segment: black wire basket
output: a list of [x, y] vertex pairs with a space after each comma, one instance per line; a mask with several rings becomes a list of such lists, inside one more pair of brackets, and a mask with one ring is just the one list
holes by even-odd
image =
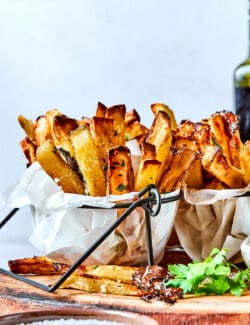
[[[156, 186], [154, 185], [150, 185], [138, 193], [137, 199], [131, 203], [119, 203], [110, 208], [92, 207], [96, 209], [117, 209], [124, 208], [123, 212], [116, 221], [112, 223], [110, 227], [77, 259], [71, 266], [52, 286], [48, 286], [28, 278], [22, 275], [19, 275], [0, 267], [0, 272], [11, 277], [41, 289], [47, 292], [52, 292], [59, 288], [62, 283], [87, 259], [118, 226], [129, 216], [132, 211], [138, 207], [144, 208], [145, 214], [146, 234], [147, 248], [147, 262], [149, 266], [154, 264], [154, 255], [152, 242], [151, 221], [151, 217], [155, 217], [159, 214], [162, 204], [180, 200], [182, 197], [182, 193], [180, 190], [177, 194], [170, 197], [162, 198]], [[13, 216], [18, 212], [19, 208], [14, 208], [0, 223], [0, 229], [4, 227]], [[82, 205], [80, 208], [89, 208], [89, 206]]]

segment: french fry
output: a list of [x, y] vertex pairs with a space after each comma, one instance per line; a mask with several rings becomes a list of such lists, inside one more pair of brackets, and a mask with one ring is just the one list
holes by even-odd
[[205, 153], [208, 146], [213, 145], [217, 145], [215, 141], [217, 140], [213, 137], [213, 139], [211, 135], [210, 125], [206, 123], [196, 123], [195, 126], [195, 132], [193, 133], [193, 137], [196, 142], [201, 153], [203, 154]]
[[48, 110], [45, 114], [46, 119], [47, 119], [50, 131], [51, 137], [56, 144], [56, 137], [54, 133], [54, 119], [56, 116], [60, 116], [62, 115], [60, 111], [57, 109], [50, 109], [52, 110]]
[[157, 177], [161, 164], [162, 163], [155, 159], [145, 159], [140, 162], [135, 178], [135, 183], [134, 187], [135, 191], [140, 191], [148, 185], [151, 184], [156, 184]]
[[100, 162], [101, 166], [103, 170], [106, 168], [107, 162], [107, 150], [114, 146], [115, 140], [114, 130], [113, 119], [101, 117], [94, 117], [91, 119], [90, 128], [91, 136], [92, 136], [96, 145]]
[[61, 152], [68, 153], [72, 159], [73, 157], [74, 159], [74, 149], [69, 137], [70, 133], [79, 126], [76, 120], [68, 117], [64, 115], [56, 115], [53, 120], [53, 126], [52, 124], [53, 131], [54, 137], [53, 135], [55, 145], [58, 147]]
[[181, 122], [175, 130], [175, 135], [179, 135], [177, 136], [192, 138], [196, 130], [196, 126], [195, 123], [187, 119], [186, 120], [182, 120]]
[[125, 146], [118, 146], [108, 150], [108, 157], [107, 180], [107, 194], [124, 194], [133, 191], [134, 187], [134, 178], [132, 166], [130, 150]]
[[65, 264], [61, 263], [57, 263], [55, 262], [51, 259], [45, 256], [34, 256], [36, 257], [26, 258], [22, 258], [14, 260], [9, 260], [8, 263], [9, 268], [11, 272], [18, 274], [25, 274], [46, 275], [53, 275], [62, 274], [67, 270], [69, 266]]
[[125, 115], [126, 109], [125, 105], [116, 105], [111, 107], [110, 107], [107, 109], [105, 117], [113, 119], [114, 135], [114, 141], [115, 141], [114, 145], [125, 145]]
[[84, 186], [82, 181], [76, 172], [71, 169], [68, 165], [62, 158], [60, 154], [52, 141], [47, 141], [42, 143], [37, 147], [36, 154], [36, 158], [42, 167], [52, 179], [56, 181], [59, 186], [61, 186], [62, 190], [67, 193], [71, 193], [84, 194]]
[[34, 125], [34, 136], [36, 145], [39, 146], [45, 143], [49, 140], [53, 140], [52, 134], [51, 133], [49, 124], [47, 119], [46, 116], [43, 115], [38, 117]]
[[164, 167], [164, 163], [169, 155], [171, 147], [172, 141], [172, 135], [171, 124], [170, 119], [167, 113], [163, 111], [159, 111], [156, 115], [153, 122], [148, 135], [146, 139], [146, 143], [147, 142], [154, 145], [156, 149], [156, 160], [160, 161], [162, 165], [159, 169], [158, 176], [157, 175], [158, 180], [160, 179], [165, 169]]
[[162, 177], [159, 184], [159, 189], [161, 193], [169, 192], [179, 188], [184, 185], [187, 178], [191, 172], [196, 160], [200, 158], [198, 152], [184, 147], [180, 149], [174, 154], [172, 162], [169, 169]]
[[139, 122], [137, 121], [133, 121], [135, 122], [128, 123], [126, 124], [125, 133], [125, 139], [128, 140], [132, 140], [139, 137], [143, 136], [145, 139], [148, 134], [148, 128]]
[[33, 142], [27, 137], [25, 137], [20, 143], [20, 145], [25, 156], [28, 162], [28, 166], [33, 163], [36, 159], [36, 148]]
[[240, 155], [240, 165], [242, 172], [242, 173], [244, 179], [245, 185], [248, 185], [250, 182], [250, 142], [249, 140], [245, 142], [243, 147], [241, 148]]
[[185, 182], [188, 188], [193, 189], [200, 189], [204, 188], [204, 180], [202, 166], [201, 161], [200, 159], [196, 159], [194, 162], [192, 167], [189, 173], [186, 178]]
[[96, 145], [91, 135], [90, 131], [87, 127], [83, 126], [76, 129], [71, 132], [70, 138], [74, 147], [75, 155], [80, 171], [83, 177], [85, 188], [85, 194], [93, 196], [105, 196], [106, 190], [106, 184], [104, 172], [101, 166]]
[[177, 128], [177, 124], [175, 116], [173, 111], [166, 105], [162, 103], [155, 103], [151, 105], [151, 109], [155, 116], [156, 116], [159, 111], [163, 111], [167, 113], [170, 119], [171, 123], [171, 129], [175, 130]]
[[231, 165], [223, 154], [220, 148], [216, 146], [208, 146], [205, 152], [202, 157], [202, 167], [214, 176], [220, 181], [226, 184], [230, 188], [239, 188], [244, 187], [245, 184], [241, 170]]
[[185, 146], [186, 147], [193, 150], [199, 150], [199, 148], [197, 142], [191, 137], [190, 136], [186, 137], [178, 135], [175, 135], [173, 140], [174, 142], [174, 146], [176, 149], [180, 149]]
[[136, 110], [135, 109], [131, 109], [131, 110], [125, 113], [125, 125], [126, 125], [136, 122], [140, 122], [140, 116]]
[[73, 274], [61, 285], [61, 288], [69, 288], [81, 290], [86, 291], [90, 293], [101, 293], [117, 295], [130, 296], [139, 296], [144, 292], [131, 284], [129, 284], [112, 280], [106, 279], [92, 278], [88, 276]]
[[99, 102], [98, 102], [96, 110], [96, 117], [105, 117], [106, 115], [107, 109], [108, 109], [103, 103]]
[[211, 131], [214, 135], [218, 144], [221, 148], [223, 154], [229, 162], [229, 163], [238, 168], [240, 167], [239, 156], [242, 145], [239, 132], [237, 116], [231, 112], [226, 111], [222, 111], [216, 113], [212, 115], [208, 121], [211, 127]]
[[29, 140], [33, 142], [35, 141], [34, 132], [34, 125], [33, 121], [28, 119], [22, 115], [19, 115], [18, 117], [18, 121], [21, 126], [25, 132]]

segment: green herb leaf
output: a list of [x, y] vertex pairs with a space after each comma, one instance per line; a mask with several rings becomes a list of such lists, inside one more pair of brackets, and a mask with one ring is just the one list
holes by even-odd
[[227, 261], [226, 256], [226, 249], [220, 250], [214, 247], [211, 251], [208, 257], [202, 262], [195, 261], [186, 265], [181, 264], [171, 265], [168, 266], [169, 272], [174, 276], [165, 283], [166, 288], [170, 286], [174, 287], [178, 287], [183, 289], [184, 294], [191, 293], [199, 295], [213, 294], [220, 295], [229, 292], [234, 295], [240, 296], [244, 290], [247, 289], [250, 282], [250, 269], [241, 270], [235, 265]]

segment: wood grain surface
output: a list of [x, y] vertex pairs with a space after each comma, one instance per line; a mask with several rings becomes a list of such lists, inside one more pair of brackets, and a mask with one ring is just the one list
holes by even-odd
[[[0, 274], [0, 316], [31, 311], [54, 310], [72, 308], [78, 310], [85, 306], [91, 306], [94, 308], [102, 308], [137, 313], [145, 315], [157, 320], [160, 325], [167, 324], [239, 324], [243, 325], [250, 324], [250, 293], [240, 297], [231, 296], [231, 295], [218, 296], [194, 297], [183, 299], [172, 305], [159, 301], [154, 301], [150, 303], [144, 302], [140, 298], [134, 297], [119, 296], [100, 294], [90, 294], [76, 290], [66, 289], [59, 289], [52, 293], [48, 293], [2, 274]], [[50, 284], [56, 281], [57, 277], [53, 276], [31, 276], [35, 280], [45, 284]]]

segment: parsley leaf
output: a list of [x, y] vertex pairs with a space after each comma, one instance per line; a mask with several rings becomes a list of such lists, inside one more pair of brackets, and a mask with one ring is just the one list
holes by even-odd
[[172, 286], [173, 287], [178, 287], [182, 289], [184, 294], [191, 293], [199, 295], [204, 295], [213, 294], [220, 295], [228, 292], [234, 295], [240, 296], [245, 289], [247, 289], [250, 282], [250, 269], [241, 270], [235, 265], [226, 261], [226, 249], [220, 250], [214, 247], [211, 251], [208, 257], [202, 262], [195, 261], [186, 265], [181, 264], [169, 265], [168, 268], [173, 277], [164, 283], [166, 287]]

